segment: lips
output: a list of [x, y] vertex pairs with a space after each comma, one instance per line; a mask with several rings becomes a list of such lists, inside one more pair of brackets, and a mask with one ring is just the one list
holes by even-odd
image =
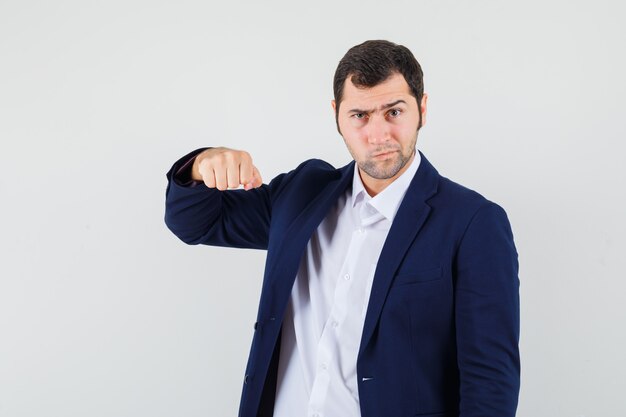
[[396, 152], [399, 152], [396, 150], [391, 150], [393, 151], [388, 151], [381, 153], [373, 155], [374, 158], [388, 156]]

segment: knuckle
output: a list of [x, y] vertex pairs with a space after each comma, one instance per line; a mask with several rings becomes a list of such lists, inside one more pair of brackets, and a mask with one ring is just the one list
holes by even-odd
[[207, 176], [212, 173], [212, 167], [207, 163], [203, 163], [205, 162], [199, 164], [198, 170], [203, 177], [206, 176]]
[[228, 159], [227, 155], [226, 155], [222, 153], [222, 154], [217, 155], [216, 158], [215, 162], [221, 166], [225, 165], [228, 161]]
[[211, 163], [210, 159], [207, 157], [200, 159], [198, 163], [198, 169], [200, 170], [204, 170], [210, 167]]
[[235, 152], [231, 151], [227, 152], [226, 151], [223, 155], [224, 159], [228, 162], [232, 162], [236, 159], [235, 156]]

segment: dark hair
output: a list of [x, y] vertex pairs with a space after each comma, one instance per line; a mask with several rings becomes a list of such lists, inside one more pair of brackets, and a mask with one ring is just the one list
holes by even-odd
[[422, 124], [421, 115], [421, 101], [423, 94], [423, 72], [417, 60], [407, 47], [384, 40], [368, 40], [349, 49], [339, 63], [335, 72], [333, 85], [335, 102], [336, 120], [338, 129], [338, 116], [339, 108], [343, 95], [344, 84], [348, 76], [355, 87], [370, 88], [383, 82], [395, 73], [400, 73], [408, 84], [411, 94], [416, 98], [419, 112], [419, 128]]

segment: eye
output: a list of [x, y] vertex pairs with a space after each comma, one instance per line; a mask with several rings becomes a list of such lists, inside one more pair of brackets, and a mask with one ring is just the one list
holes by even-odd
[[392, 109], [388, 112], [388, 116], [389, 115], [394, 118], [400, 116], [400, 114], [403, 112], [399, 109]]
[[360, 120], [364, 118], [365, 118], [365, 113], [356, 113], [352, 115], [352, 117], [358, 120]]

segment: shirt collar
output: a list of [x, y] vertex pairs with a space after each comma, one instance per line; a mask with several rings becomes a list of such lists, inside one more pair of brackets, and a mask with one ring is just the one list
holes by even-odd
[[352, 192], [351, 203], [353, 208], [361, 201], [368, 203], [392, 223], [411, 181], [416, 173], [421, 161], [420, 153], [416, 150], [413, 160], [405, 171], [382, 191], [374, 197], [370, 196], [365, 189], [359, 174], [358, 166], [355, 162], [352, 186]]

